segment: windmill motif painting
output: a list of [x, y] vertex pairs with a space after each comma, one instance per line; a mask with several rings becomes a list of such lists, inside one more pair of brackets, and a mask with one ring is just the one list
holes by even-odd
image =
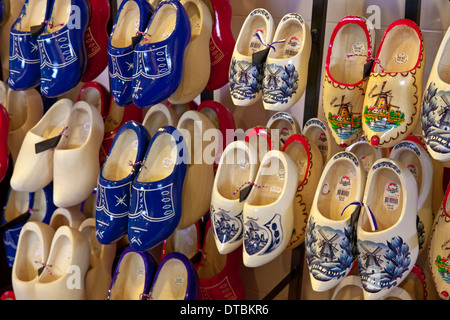
[[356, 134], [360, 131], [362, 126], [361, 119], [361, 113], [357, 113], [353, 112], [353, 106], [351, 101], [345, 101], [345, 95], [342, 95], [340, 103], [334, 103], [337, 99], [337, 97], [331, 101], [331, 105], [333, 109], [338, 108], [338, 112], [334, 114], [331, 112], [329, 112], [328, 117], [328, 121], [332, 128], [340, 139], [346, 139]]
[[287, 103], [290, 98], [297, 92], [299, 79], [298, 72], [293, 64], [288, 64], [283, 66], [272, 63], [265, 66], [264, 73], [266, 75], [263, 80], [263, 101], [266, 103]]
[[450, 152], [450, 91], [438, 90], [435, 83], [432, 81], [425, 91], [423, 96], [421, 112], [422, 129], [424, 136], [429, 148], [434, 152], [444, 154]]
[[354, 254], [353, 237], [354, 229], [352, 225], [349, 225], [342, 230], [332, 228], [329, 226], [315, 224], [316, 223], [313, 215], [308, 222], [305, 240], [306, 250], [306, 256], [309, 272], [316, 280], [323, 281], [330, 281], [337, 280], [347, 275], [354, 261]]
[[358, 264], [360, 269], [361, 281], [364, 288], [367, 292], [375, 293], [389, 288], [398, 284], [398, 282], [412, 267], [411, 254], [409, 246], [400, 236], [395, 236], [385, 243], [368, 241], [369, 240], [362, 241], [358, 239], [357, 244]]
[[362, 255], [362, 259], [365, 260], [364, 267], [367, 270], [372, 270], [377, 269], [379, 270], [383, 261], [378, 254], [382, 249], [379, 245], [373, 250], [369, 250], [363, 243], [359, 246], [365, 251]]
[[[373, 102], [371, 106], [366, 105], [364, 108], [364, 116], [365, 122], [369, 127], [372, 130], [376, 132], [381, 132], [389, 130], [394, 127], [398, 127], [400, 125], [405, 121], [404, 117], [405, 117], [404, 113], [398, 110], [400, 107], [392, 104], [393, 95], [392, 90], [387, 90], [385, 89], [387, 81], [384, 81], [378, 93], [369, 94], [371, 98], [375, 98], [374, 104]], [[376, 87], [371, 90], [373, 91]]]
[[211, 206], [211, 216], [213, 217], [214, 229], [215, 235], [220, 242], [223, 243], [239, 241], [242, 237], [243, 228], [242, 223], [242, 211], [236, 215], [231, 214], [229, 210], [225, 210], [221, 208], [214, 209], [214, 206]]
[[324, 260], [325, 261], [332, 261], [335, 257], [335, 253], [339, 250], [335, 247], [337, 245], [332, 243], [340, 237], [336, 232], [330, 239], [324, 233], [322, 229], [320, 229], [318, 230], [322, 237], [319, 246], [321, 248], [320, 253], [320, 258]]
[[254, 66], [250, 62], [243, 60], [237, 60], [233, 57], [230, 66], [229, 74], [230, 92], [233, 98], [239, 100], [250, 100], [255, 98], [257, 93], [261, 92], [262, 84], [262, 65], [258, 65]]

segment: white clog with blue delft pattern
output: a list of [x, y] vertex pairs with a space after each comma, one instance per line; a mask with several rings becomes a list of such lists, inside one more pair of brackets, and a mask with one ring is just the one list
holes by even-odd
[[417, 205], [418, 195], [417, 184], [413, 175], [402, 163], [394, 159], [382, 158], [374, 163], [368, 174], [363, 201], [365, 205], [359, 217], [357, 231], [357, 246], [358, 262], [365, 299], [370, 300], [376, 300], [381, 299], [387, 295], [406, 278], [414, 266], [417, 259], [419, 248], [417, 230]]
[[450, 143], [448, 133], [450, 129], [449, 123], [450, 109], [450, 27], [449, 27], [442, 41], [431, 70], [425, 92], [423, 96], [421, 112], [422, 126], [422, 130], [426, 143], [427, 148], [431, 156], [438, 161], [446, 161], [450, 160]]
[[285, 111], [294, 105], [301, 97], [305, 91], [311, 47], [311, 34], [308, 26], [300, 15], [296, 13], [289, 13], [282, 18], [276, 30], [266, 62], [264, 69], [263, 89], [263, 105], [266, 110], [281, 111]]
[[233, 251], [242, 245], [243, 229], [243, 209], [245, 201], [245, 197], [241, 197], [241, 191], [251, 189], [258, 167], [257, 155], [247, 142], [239, 140], [229, 144], [224, 151], [221, 156], [214, 182], [211, 200], [211, 207], [210, 212], [216, 245], [220, 254], [227, 254]]
[[360, 161], [353, 153], [344, 151], [338, 153], [329, 160], [324, 169], [318, 185], [312, 206], [306, 230], [305, 244], [306, 248], [306, 259], [310, 275], [311, 285], [314, 291], [320, 292], [328, 290], [339, 284], [349, 273], [356, 259], [355, 250], [355, 231], [365, 184], [365, 172]]
[[250, 267], [257, 267], [272, 261], [284, 251], [289, 243], [292, 234], [294, 221], [293, 203], [298, 183], [298, 171], [295, 163], [289, 156], [281, 151], [275, 150], [271, 150], [265, 154], [255, 179], [255, 183], [246, 200], [243, 211], [244, 233], [244, 240], [243, 261], [245, 266]]
[[261, 98], [262, 94], [263, 67], [263, 63], [252, 63], [252, 55], [265, 49], [266, 45], [272, 42], [274, 28], [273, 19], [270, 13], [261, 7], [253, 10], [248, 16], [243, 24], [235, 45], [229, 71], [230, 92], [233, 103], [238, 106], [248, 106], [253, 104]]

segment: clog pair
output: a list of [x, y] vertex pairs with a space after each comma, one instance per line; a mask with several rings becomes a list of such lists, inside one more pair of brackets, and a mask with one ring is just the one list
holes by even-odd
[[49, 224], [56, 208], [53, 202], [53, 184], [51, 183], [42, 189], [32, 193], [26, 192], [17, 192], [10, 187], [6, 200], [1, 219], [1, 229], [6, 255], [7, 263], [11, 268], [14, 263], [20, 234], [22, 227], [29, 221], [37, 221]]
[[34, 221], [30, 221], [25, 224], [21, 231], [18, 244], [17, 253], [12, 272], [12, 283], [15, 295], [17, 300], [82, 300], [86, 298], [85, 276], [90, 264], [90, 247], [88, 239], [79, 231], [68, 226], [61, 226], [56, 231], [46, 223]]
[[[149, 3], [144, 0], [127, 0], [122, 3], [117, 13], [111, 34], [108, 48], [109, 60], [109, 73], [112, 94], [115, 101], [119, 106], [126, 106], [132, 103], [141, 108], [146, 108], [163, 101], [175, 93], [182, 80], [185, 52], [193, 34], [195, 39], [198, 31], [204, 36], [203, 25], [200, 20], [200, 12], [204, 9], [198, 9], [199, 1], [193, 7], [191, 1], [182, 2], [171, 0], [161, 1], [153, 11]], [[197, 19], [199, 29], [191, 33], [191, 25], [187, 10], [183, 7], [183, 3], [189, 3], [190, 11]], [[201, 38], [197, 43], [202, 42]]]
[[214, 181], [210, 212], [217, 247], [220, 254], [226, 254], [235, 250], [243, 243], [243, 263], [249, 267], [256, 267], [267, 263], [276, 258], [287, 246], [291, 237], [294, 219], [293, 208], [293, 201], [297, 185], [297, 168], [294, 162], [282, 152], [277, 150], [269, 150], [259, 163], [256, 149], [246, 142], [238, 140], [229, 144], [222, 154]]
[[384, 34], [377, 52], [373, 57], [375, 45], [373, 27], [369, 27], [365, 19], [357, 16], [345, 16], [337, 25], [332, 34], [327, 55], [324, 80], [323, 102], [325, 117], [337, 144], [346, 147], [353, 143], [364, 133], [367, 141], [373, 145], [385, 148], [392, 147], [411, 133], [419, 118], [422, 95], [423, 68], [425, 59], [425, 50], [423, 37], [419, 28], [412, 20], [402, 19], [395, 21], [389, 25]]
[[34, 192], [43, 188], [53, 181], [53, 199], [56, 206], [65, 208], [77, 205], [84, 201], [91, 193], [95, 187], [100, 168], [99, 161], [99, 152], [104, 132], [103, 120], [98, 110], [86, 102], [80, 101], [74, 104], [68, 99], [61, 99], [56, 102], [44, 115], [38, 123], [26, 133], [16, 161], [10, 182], [12, 188], [17, 191]]
[[413, 174], [398, 160], [383, 158], [375, 161], [368, 173], [366, 182], [365, 173], [360, 161], [354, 154], [345, 151], [336, 154], [326, 165], [317, 189], [307, 227], [306, 246], [306, 258], [312, 286], [315, 291], [329, 290], [341, 282], [349, 273], [357, 259], [365, 299], [381, 299], [406, 278], [411, 271], [417, 259], [419, 249], [417, 231], [417, 208], [418, 190]]
[[98, 241], [103, 244], [114, 243], [127, 234], [131, 246], [138, 251], [143, 251], [151, 248], [166, 239], [176, 228], [180, 220], [183, 185], [186, 172], [186, 147], [181, 133], [173, 127], [167, 126], [159, 129], [151, 139], [144, 126], [134, 121], [129, 121], [122, 126], [115, 137], [109, 153], [100, 171], [98, 178], [96, 198], [96, 229]]
[[136, 251], [129, 247], [122, 252], [118, 261], [107, 296], [107, 300], [194, 300], [198, 299], [199, 290], [198, 283], [198, 277], [192, 262], [181, 253], [174, 252], [170, 253], [158, 264], [150, 252], [146, 251]]
[[311, 48], [311, 36], [309, 28], [300, 15], [296, 13], [288, 13], [282, 18], [274, 33], [274, 23], [271, 14], [263, 8], [259, 8], [252, 11], [245, 20], [237, 39], [230, 65], [229, 74], [230, 91], [233, 104], [240, 106], [250, 106], [262, 98], [264, 109], [278, 111], [286, 111], [300, 99], [304, 92], [306, 84], [306, 78]]
[[85, 71], [87, 60], [84, 38], [86, 29], [89, 23], [90, 13], [88, 0], [54, 1], [49, 0], [37, 2], [26, 0], [17, 20], [11, 26], [9, 65], [9, 72], [8, 85], [15, 90], [24, 90], [40, 85], [41, 93], [46, 97], [56, 97], [68, 92], [79, 83]]

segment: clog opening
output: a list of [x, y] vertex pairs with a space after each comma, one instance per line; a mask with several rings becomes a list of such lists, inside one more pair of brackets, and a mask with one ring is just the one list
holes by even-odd
[[396, 158], [399, 162], [403, 163], [407, 169], [411, 172], [415, 179], [417, 184], [419, 196], [424, 190], [423, 181], [422, 177], [423, 173], [423, 169], [420, 160], [413, 150], [406, 149], [399, 152]]
[[364, 295], [362, 285], [353, 284], [349, 284], [344, 286], [343, 286], [339, 291], [335, 292], [334, 300], [364, 300]]
[[[297, 55], [301, 52], [303, 45], [303, 26], [296, 20], [289, 20], [285, 23], [284, 23], [280, 31], [277, 36], [278, 37], [272, 41], [275, 43], [271, 44], [275, 47], [275, 50], [270, 50], [269, 53], [268, 58], [281, 59], [288, 59], [293, 57]], [[277, 43], [275, 42], [284, 40], [283, 42]]]
[[14, 26], [15, 29], [25, 32], [29, 32], [32, 26], [38, 26], [44, 22], [46, 14], [47, 0], [37, 0], [28, 2], [28, 6], [26, 7], [26, 11], [20, 20]]
[[27, 105], [24, 92], [9, 89], [8, 96], [6, 108], [10, 117], [10, 124], [9, 131], [11, 132], [21, 128], [25, 123], [27, 119], [28, 114]]
[[44, 189], [38, 189], [34, 194], [33, 212], [31, 216], [30, 217], [29, 221], [43, 221], [45, 217], [47, 209], [47, 202], [45, 194], [43, 190]]
[[159, 181], [171, 175], [176, 164], [181, 160], [177, 157], [178, 151], [177, 145], [174, 137], [168, 133], [162, 133], [153, 141], [152, 145], [140, 170], [137, 180], [139, 182], [152, 182]]
[[365, 32], [359, 25], [351, 23], [343, 26], [337, 33], [332, 46], [329, 64], [329, 74], [337, 82], [350, 85], [355, 84], [362, 80], [364, 76], [364, 65], [367, 60], [368, 50], [367, 37]]
[[351, 202], [360, 200], [357, 197], [358, 190], [362, 187], [357, 179], [355, 167], [350, 160], [342, 159], [334, 162], [326, 174], [322, 184], [318, 186], [318, 191], [319, 195], [317, 205], [319, 211], [325, 218], [336, 221], [348, 219], [354, 210], [348, 209], [342, 212], [345, 207]]
[[[280, 118], [272, 122], [269, 126], [270, 132], [272, 137], [277, 136], [278, 136], [280, 141], [279, 148], [281, 150], [284, 144], [289, 137], [293, 134], [297, 133], [295, 128], [293, 126], [288, 120]], [[275, 148], [276, 150], [276, 145]]]
[[246, 31], [241, 34], [239, 40], [236, 44], [237, 51], [242, 55], [247, 56], [251, 56], [255, 52], [259, 51], [265, 48], [261, 41], [254, 35], [258, 32], [264, 42], [266, 40], [268, 29], [265, 18], [260, 15], [254, 15], [246, 25], [244, 26]]
[[172, 252], [178, 252], [184, 254], [188, 259], [192, 259], [199, 250], [198, 245], [199, 241], [198, 237], [197, 228], [195, 224], [185, 229], [179, 230], [177, 228], [167, 240], [165, 246], [165, 255], [166, 255]]
[[[374, 172], [369, 187], [368, 196], [365, 204], [371, 209], [378, 227], [377, 231], [382, 231], [388, 229], [398, 222], [404, 209], [403, 198], [403, 186], [397, 174], [389, 168], [381, 168]], [[367, 232], [373, 232], [369, 219], [367, 217], [367, 213], [365, 208], [361, 208], [361, 214], [363, 214], [362, 225], [362, 229]]]
[[90, 260], [89, 269], [91, 269], [97, 266], [100, 262], [102, 249], [102, 245], [97, 241], [96, 236], [96, 230], [95, 225], [86, 225], [81, 231], [80, 229], [81, 232], [88, 240], [90, 244]]
[[91, 121], [91, 117], [88, 111], [84, 108], [73, 108], [70, 116], [67, 130], [63, 134], [57, 149], [75, 149], [81, 147], [87, 141], [91, 131], [91, 127], [93, 124]]
[[67, 209], [57, 209], [53, 214], [49, 224], [54, 230], [56, 230], [61, 227], [63, 226], [67, 226], [71, 227], [71, 222], [67, 216], [65, 214], [65, 210]]
[[44, 268], [39, 278], [39, 283], [48, 283], [54, 281], [63, 277], [68, 272], [69, 268], [73, 263], [72, 250], [72, 242], [67, 235], [61, 234], [58, 238], [53, 240], [50, 255], [47, 262], [47, 267]]
[[298, 185], [300, 185], [304, 180], [308, 173], [308, 158], [309, 156], [303, 144], [297, 141], [289, 143], [284, 152], [289, 155], [296, 165], [298, 173]]
[[118, 128], [120, 124], [121, 124], [124, 117], [125, 108], [119, 106], [115, 103], [113, 99], [112, 98], [109, 113], [105, 121], [105, 126], [104, 131], [107, 132], [111, 132]]
[[47, 34], [54, 33], [59, 30], [63, 28], [69, 21], [72, 11], [72, 0], [57, 0], [59, 1], [54, 1], [53, 6], [51, 13], [50, 19], [51, 25], [48, 25], [46, 32]]
[[442, 53], [442, 55], [438, 63], [437, 72], [440, 79], [444, 82], [448, 84], [450, 84], [450, 38], [448, 38], [444, 49]]
[[357, 144], [352, 147], [350, 152], [352, 152], [360, 161], [366, 173], [369, 171], [372, 165], [378, 158], [377, 154], [373, 146], [367, 143], [359, 143]]
[[187, 2], [183, 5], [188, 15], [190, 21], [191, 27], [191, 41], [195, 40], [199, 35], [201, 31], [202, 27], [202, 17], [198, 7], [194, 2]]
[[161, 110], [151, 111], [153, 109], [150, 109], [151, 114], [147, 117], [143, 123], [143, 125], [148, 131], [151, 137], [153, 137], [158, 130], [160, 128], [164, 126], [172, 125], [171, 121], [170, 120], [165, 112]]
[[152, 18], [152, 21], [146, 33], [150, 36], [146, 40], [142, 41], [143, 44], [148, 43], [154, 43], [162, 41], [170, 37], [175, 29], [177, 21], [177, 10], [171, 3], [162, 5]]
[[227, 256], [220, 254], [215, 243], [213, 232], [212, 228], [209, 228], [206, 234], [205, 241], [204, 251], [203, 252], [204, 254], [202, 262], [197, 270], [199, 278], [206, 279], [213, 277], [219, 274], [225, 267]]
[[10, 189], [10, 191], [7, 203], [5, 207], [4, 218], [6, 222], [10, 221], [16, 218], [27, 211], [29, 207], [29, 192], [21, 192]]
[[284, 193], [286, 180], [286, 169], [282, 160], [275, 156], [266, 159], [266, 161], [261, 164], [257, 178], [251, 192], [246, 201], [247, 204], [254, 206], [262, 206], [271, 204], [279, 200]]
[[328, 145], [328, 139], [326, 134], [325, 131], [318, 127], [309, 127], [304, 133], [305, 137], [310, 141], [317, 146], [322, 155], [323, 164], [325, 165], [327, 163], [328, 157], [329, 148]]
[[102, 174], [105, 179], [113, 181], [119, 181], [130, 175], [132, 170], [132, 164], [141, 160], [136, 159], [138, 150], [139, 141], [136, 132], [131, 129], [123, 130], [120, 135], [116, 137], [114, 144], [107, 159], [104, 164]]
[[67, 120], [71, 111], [72, 105], [71, 101], [64, 101], [60, 100], [60, 101], [56, 103], [47, 111], [46, 116], [42, 117], [38, 124], [29, 131], [33, 132], [33, 133], [46, 139], [54, 137], [61, 133], [67, 123]]
[[122, 259], [120, 263], [116, 279], [111, 290], [110, 300], [141, 300], [141, 294], [144, 293], [145, 284], [147, 275], [145, 269], [145, 264], [141, 256], [135, 252], [128, 252]]
[[101, 113], [102, 113], [101, 107], [102, 103], [101, 95], [99, 90], [95, 88], [91, 87], [88, 87], [83, 90], [80, 95], [80, 100], [87, 102], [93, 106]]
[[119, 15], [116, 26], [111, 38], [111, 46], [119, 48], [124, 48], [130, 46], [132, 43], [132, 38], [137, 35], [136, 32], [140, 30], [140, 24], [141, 16], [139, 7], [135, 1], [129, 1], [125, 3]]
[[234, 200], [239, 199], [239, 193], [241, 186], [246, 187], [248, 186], [244, 183], [251, 182], [251, 166], [256, 164], [250, 163], [250, 159], [248, 154], [244, 148], [234, 148], [229, 150], [231, 151], [223, 155], [223, 162], [221, 166], [219, 176], [217, 180], [217, 190], [221, 196], [227, 199]]
[[200, 112], [206, 116], [214, 125], [217, 129], [220, 129], [220, 125], [218, 116], [216, 112], [211, 108], [202, 108]]
[[159, 274], [154, 283], [151, 296], [155, 300], [184, 300], [186, 293], [188, 276], [186, 268], [183, 262], [177, 259], [168, 259], [165, 263], [161, 269], [160, 268]]
[[15, 276], [18, 280], [23, 281], [31, 281], [36, 277], [38, 273], [38, 269], [42, 266], [40, 263], [45, 263], [43, 255], [44, 254], [42, 246], [42, 242], [38, 235], [32, 230], [28, 229], [21, 236], [17, 253], [15, 259], [14, 263], [16, 266], [15, 272]]
[[378, 54], [378, 56], [380, 63], [375, 65], [374, 72], [382, 72], [382, 67], [387, 72], [408, 72], [414, 68], [420, 58], [420, 45], [421, 41], [416, 31], [411, 27], [404, 25], [399, 25], [394, 27], [387, 33], [383, 43]]

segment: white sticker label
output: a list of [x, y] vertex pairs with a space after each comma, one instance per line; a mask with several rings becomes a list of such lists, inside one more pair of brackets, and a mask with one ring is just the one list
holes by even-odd
[[347, 201], [350, 195], [351, 189], [352, 188], [350, 175], [343, 175], [338, 179], [337, 184], [336, 194], [336, 198], [339, 202], [343, 202]]
[[355, 54], [364, 54], [365, 50], [365, 45], [361, 42], [355, 42], [352, 46], [352, 53]]
[[138, 143], [139, 145], [138, 140], [134, 140], [133, 143], [133, 147], [136, 151], [138, 148]]
[[239, 159], [238, 162], [238, 167], [242, 170], [247, 170], [249, 166], [249, 164], [247, 160], [245, 159]]
[[84, 130], [89, 131], [91, 127], [91, 122], [89, 121], [85, 123], [84, 126]]
[[140, 277], [144, 277], [145, 275], [145, 273], [144, 268], [140, 267], [141, 268], [138, 268], [137, 272], [137, 276]]
[[399, 205], [400, 195], [401, 189], [400, 191], [400, 186], [395, 182], [390, 182], [386, 184], [384, 192], [383, 203], [384, 207], [389, 210], [393, 210], [397, 209]]
[[418, 178], [417, 173], [417, 169], [415, 165], [413, 164], [409, 164], [408, 163], [407, 168], [413, 175], [416, 179]]
[[262, 43], [259, 39], [256, 34], [259, 33], [259, 35], [263, 40], [264, 38], [264, 30], [260, 29], [256, 29], [252, 34], [252, 38], [251, 38], [249, 46], [251, 51], [254, 52], [256, 52], [260, 50], [262, 45]]
[[322, 186], [321, 193], [324, 195], [328, 194], [330, 191], [329, 185], [326, 183]]
[[371, 157], [367, 156], [361, 156], [360, 159], [362, 163], [362, 166], [366, 173], [369, 171], [373, 162]]
[[162, 166], [165, 168], [167, 168], [172, 167], [170, 166], [174, 163], [173, 162], [172, 158], [164, 158], [162, 162]]
[[173, 283], [175, 286], [179, 286], [183, 285], [184, 281], [184, 278], [181, 276], [177, 276], [173, 279]]
[[278, 180], [282, 181], [285, 180], [285, 170], [283, 169], [279, 169], [277, 173], [277, 176]]
[[397, 53], [394, 57], [394, 61], [398, 64], [405, 64], [408, 60], [408, 54], [404, 52], [399, 52], [401, 53]]
[[273, 192], [277, 193], [281, 193], [282, 188], [278, 186], [274, 185], [273, 184], [270, 188], [270, 191]]
[[289, 56], [295, 56], [299, 52], [301, 44], [301, 40], [299, 36], [293, 35], [286, 40], [286, 42], [284, 50], [284, 55]]

